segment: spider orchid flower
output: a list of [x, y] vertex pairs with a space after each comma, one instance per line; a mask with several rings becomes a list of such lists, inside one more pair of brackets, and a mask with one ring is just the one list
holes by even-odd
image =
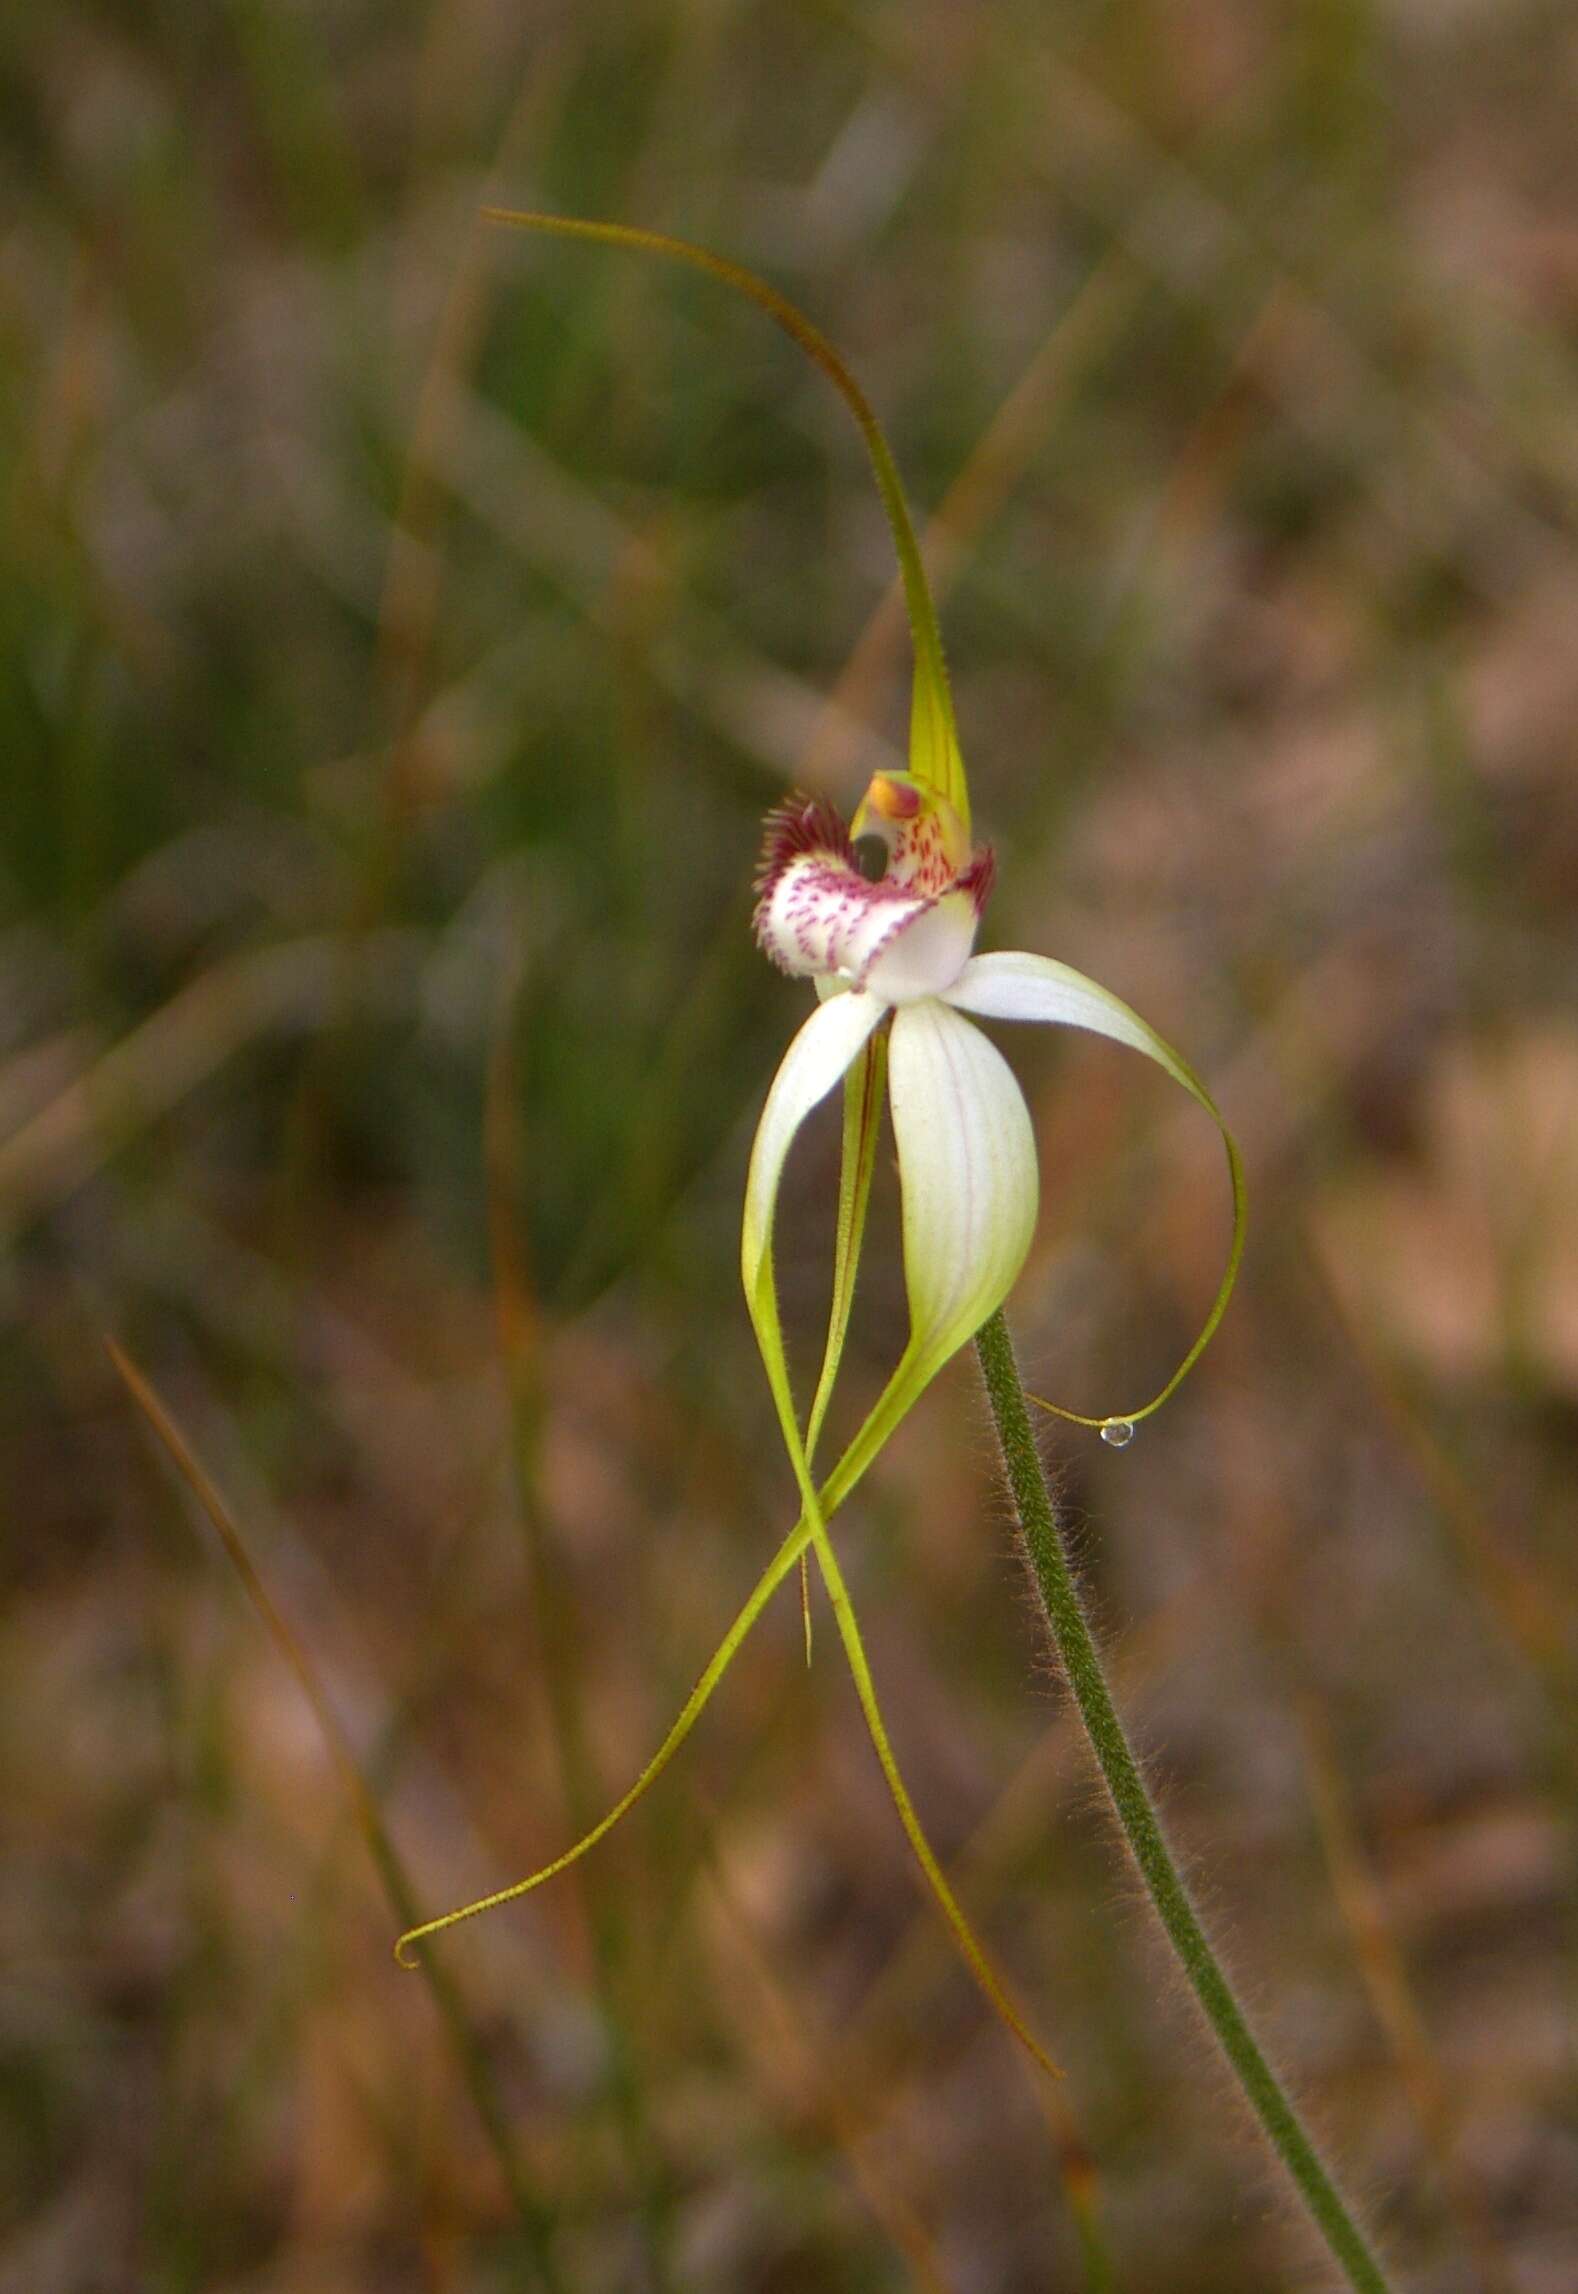
[[[775, 1206], [787, 1154], [810, 1110], [865, 1057], [886, 1022], [889, 1101], [902, 1191], [903, 1248], [912, 1331], [882, 1411], [889, 1430], [938, 1370], [1000, 1306], [1022, 1267], [1036, 1226], [1040, 1178], [1029, 1112], [1012, 1070], [974, 1020], [1034, 1021], [1094, 1031], [1149, 1056], [1222, 1123], [1194, 1072], [1120, 998], [1068, 965], [1031, 953], [972, 953], [996, 874], [991, 848], [972, 845], [962, 808], [914, 773], [880, 773], [872, 782], [849, 830], [827, 801], [794, 796], [768, 815], [758, 881], [756, 933], [764, 952], [786, 973], [812, 979], [823, 999], [793, 1040], [767, 1096], [747, 1181], [742, 1255], [745, 1286], [775, 1395], [788, 1384], [771, 1267]], [[1132, 1411], [1096, 1419], [1057, 1409], [1122, 1447], [1138, 1419], [1161, 1406], [1202, 1350], [1225, 1307], [1241, 1248], [1243, 1189], [1236, 1149], [1223, 1129], [1237, 1218], [1227, 1274], [1202, 1334], [1162, 1393]], [[887, 845], [886, 867], [874, 882], [858, 868], [853, 839], [869, 832]], [[826, 1401], [813, 1411], [808, 1448]]]
[[[995, 2009], [1045, 2071], [1054, 2067], [1026, 2027], [954, 1897], [916, 1816], [888, 1738], [851, 1600], [827, 1526], [931, 1379], [1001, 1306], [1027, 1255], [1036, 1221], [1039, 1179], [1030, 1115], [1009, 1066], [975, 1020], [1031, 1020], [1092, 1030], [1146, 1054], [1192, 1095], [1223, 1129], [1236, 1213], [1228, 1269], [1204, 1328], [1168, 1385], [1144, 1407], [1102, 1420], [1057, 1412], [1121, 1440], [1171, 1393], [1205, 1344], [1225, 1308], [1243, 1243], [1245, 1199], [1237, 1152], [1207, 1092], [1185, 1063], [1115, 995], [1067, 966], [1033, 954], [973, 954], [995, 871], [990, 850], [972, 844], [968, 793], [935, 611], [897, 470], [871, 404], [827, 337], [767, 283], [707, 250], [657, 234], [578, 219], [488, 209], [496, 223], [651, 254], [707, 273], [760, 307], [831, 381], [852, 413], [866, 447], [896, 547], [915, 656], [908, 771], [878, 773], [848, 829], [828, 802], [795, 796], [769, 814], [757, 887], [756, 930], [762, 948], [785, 972], [814, 981], [821, 1002], [794, 1037], [766, 1097], [747, 1176], [742, 1233], [745, 1294], [800, 1496], [800, 1516], [773, 1554], [658, 1749], [623, 1797], [571, 1848], [518, 1883], [407, 1931], [395, 1948], [404, 1965], [418, 1940], [529, 1893], [587, 1853], [649, 1789], [682, 1744], [780, 1584], [814, 1552], [878, 1759], [914, 1854], [963, 1955]], [[787, 1157], [808, 1115], [843, 1080], [845, 1123], [832, 1303], [821, 1376], [803, 1427], [794, 1396], [778, 1314], [773, 1245], [776, 1207]], [[840, 1363], [851, 1311], [886, 1070], [899, 1167], [910, 1336], [893, 1374], [821, 1486], [810, 1467]], [[853, 841], [870, 833], [887, 845], [886, 869], [872, 882], [857, 867]]]
[[[814, 1551], [884, 1777], [913, 1852], [961, 1953], [997, 2013], [1044, 2071], [1054, 2068], [1010, 1998], [939, 1868], [897, 1765], [827, 1521], [938, 1371], [997, 1312], [1021, 1269], [1036, 1227], [1040, 1177], [1029, 1110], [1008, 1064], [975, 1019], [1065, 1024], [1104, 1035], [1151, 1058], [1210, 1113], [1223, 1136], [1235, 1217], [1227, 1269], [1204, 1327], [1163, 1391], [1136, 1410], [1099, 1420], [1041, 1403], [1124, 1446], [1139, 1419], [1160, 1407], [1193, 1365], [1227, 1306], [1245, 1236], [1245, 1194], [1237, 1147], [1199, 1078], [1146, 1023], [1108, 989], [1062, 963], [1030, 953], [973, 954], [977, 931], [996, 876], [992, 850], [971, 845], [965, 780], [944, 683], [918, 642], [911, 771], [878, 773], [848, 829], [829, 802], [795, 795], [768, 814], [757, 881], [756, 938], [782, 971], [814, 981], [821, 1002], [793, 1039], [768, 1092], [749, 1163], [742, 1230], [743, 1284], [803, 1509], [800, 1522], [766, 1572], [773, 1585], [799, 1557], [809, 1655], [810, 1619], [804, 1557]], [[817, 1490], [810, 1463], [844, 1349], [874, 1157], [884, 1051], [900, 1181], [910, 1337], [892, 1376], [826, 1486]], [[777, 1201], [787, 1157], [806, 1118], [842, 1079], [846, 1082], [844, 1148], [832, 1301], [821, 1379], [802, 1431], [779, 1320], [773, 1246]], [[870, 832], [886, 845], [886, 867], [873, 882], [857, 866], [854, 839]], [[926, 756], [925, 734], [942, 727], [944, 741]]]

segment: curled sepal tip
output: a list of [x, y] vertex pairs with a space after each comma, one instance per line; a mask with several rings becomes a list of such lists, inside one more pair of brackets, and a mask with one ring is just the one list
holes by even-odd
[[403, 1932], [394, 1945], [394, 1957], [403, 1968], [413, 1969], [420, 1965], [411, 1948], [424, 1938], [522, 1898], [578, 1861], [610, 1833], [659, 1778], [691, 1732], [778, 1585], [789, 1574], [810, 1541], [810, 1528], [803, 1522], [785, 1538], [719, 1644], [662, 1743], [629, 1790], [608, 1811], [603, 1818], [565, 1852], [520, 1881]]
[[1100, 1034], [1142, 1053], [1163, 1069], [1213, 1120], [1221, 1137], [1229, 1175], [1233, 1224], [1225, 1270], [1207, 1317], [1185, 1356], [1161, 1390], [1144, 1404], [1094, 1416], [1073, 1411], [1034, 1395], [1027, 1397], [1039, 1408], [1068, 1422], [1098, 1430], [1113, 1448], [1127, 1446], [1136, 1425], [1160, 1409], [1191, 1371], [1219, 1326], [1235, 1285], [1247, 1237], [1247, 1191], [1240, 1149], [1219, 1108], [1193, 1068], [1126, 1003], [1091, 978], [1060, 962], [1029, 953], [1009, 952], [973, 957], [944, 1001], [978, 1017], [1068, 1025]]

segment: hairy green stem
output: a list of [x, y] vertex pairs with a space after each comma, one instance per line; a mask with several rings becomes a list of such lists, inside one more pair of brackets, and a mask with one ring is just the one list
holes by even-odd
[[1031, 1428], [1027, 1403], [1005, 1318], [999, 1310], [978, 1333], [976, 1345], [1019, 1526], [1026, 1565], [1041, 1600], [1049, 1632], [1128, 1846], [1193, 1992], [1263, 2129], [1351, 2286], [1361, 2294], [1389, 2294], [1387, 2280], [1263, 2053], [1207, 1936], [1172, 1854], [1113, 1700], [1075, 1580]]

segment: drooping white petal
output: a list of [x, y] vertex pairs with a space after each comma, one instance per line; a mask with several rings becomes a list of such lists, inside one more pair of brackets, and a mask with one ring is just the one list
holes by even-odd
[[1005, 1060], [983, 1034], [943, 1003], [933, 1000], [907, 1006], [895, 1015], [889, 1057], [889, 1086], [902, 1189], [904, 1259], [912, 1326], [906, 1360], [920, 1384], [976, 1332], [1002, 1302], [1023, 1264], [1034, 1230], [1038, 1201], [1038, 1175], [1033, 1133], [1023, 1096]]
[[1004, 952], [972, 958], [945, 994], [947, 1005], [983, 1017], [1070, 1025], [1101, 1034], [1146, 1055], [1166, 1072], [1213, 1120], [1222, 1139], [1232, 1196], [1233, 1227], [1225, 1270], [1204, 1324], [1170, 1379], [1149, 1402], [1100, 1420], [1060, 1408], [1054, 1413], [1081, 1424], [1132, 1428], [1132, 1424], [1161, 1406], [1186, 1376], [1218, 1327], [1234, 1286], [1247, 1235], [1247, 1199], [1243, 1164], [1236, 1142], [1212, 1096], [1190, 1065], [1123, 1001], [1095, 981], [1064, 964], [1027, 952]]
[[793, 1038], [770, 1088], [756, 1134], [747, 1181], [742, 1232], [742, 1270], [748, 1303], [761, 1336], [766, 1316], [776, 1333], [776, 1305], [772, 1294], [771, 1251], [774, 1214], [783, 1167], [796, 1134], [811, 1110], [841, 1079], [887, 1011], [885, 1003], [864, 992], [832, 995], [817, 1007]]
[[1214, 1114], [1216, 1110], [1185, 1063], [1128, 1005], [1098, 982], [1060, 962], [1031, 953], [1014, 951], [973, 957], [944, 994], [949, 1004], [980, 1017], [1069, 1025], [1104, 1035], [1148, 1055]]

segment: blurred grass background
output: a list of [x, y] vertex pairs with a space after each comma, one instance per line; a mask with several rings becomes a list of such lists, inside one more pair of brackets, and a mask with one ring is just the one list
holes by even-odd
[[[952, 2289], [1015, 2293], [1096, 2283], [1080, 2262], [1059, 2153], [1089, 2146], [1113, 2284], [1149, 2294], [1327, 2285], [1177, 1991], [1096, 1809], [1009, 1552], [968, 1362], [941, 1382], [838, 1529], [902, 1754], [937, 1845], [1069, 2072], [1054, 2130], [922, 1902], [825, 1626], [808, 1675], [787, 1598], [655, 1795], [590, 1862], [521, 1907], [447, 1938], [439, 1997], [392, 1964], [398, 1925], [355, 1801], [272, 1638], [107, 1362], [107, 1332], [150, 1376], [232, 1507], [253, 1561], [368, 1780], [395, 1854], [431, 1912], [551, 1855], [622, 1788], [787, 1523], [792, 1493], [750, 1344], [736, 1274], [738, 1200], [756, 1111], [803, 1006], [745, 929], [759, 814], [792, 780], [852, 799], [903, 735], [902, 635], [884, 601], [890, 549], [844, 410], [759, 317], [702, 281], [592, 249], [508, 239], [475, 221], [487, 197], [679, 231], [757, 266], [843, 345], [887, 420], [920, 516], [931, 521], [967, 754], [1002, 883], [988, 942], [1051, 952], [1095, 972], [1183, 1046], [1211, 1080], [1247, 1147], [1251, 1252], [1223, 1333], [1183, 1395], [1123, 1454], [1053, 1434], [1126, 1706], [1266, 2032], [1405, 2282], [1433, 2294], [1567, 2294], [1578, 2283], [1578, 27], [1547, 0], [1067, 0], [1054, 6], [65, 1], [0, 19], [0, 2282], [8, 2290]], [[1150, 1391], [1210, 1297], [1227, 1221], [1214, 1139], [1111, 1048], [1018, 1035], [1045, 1168], [1039, 1240], [1012, 1318], [1043, 1390], [1100, 1411]], [[835, 1122], [802, 1150], [785, 1201], [787, 1311], [814, 1360], [836, 1157]], [[903, 1327], [890, 1177], [879, 1203], [841, 1409], [851, 1422]]]

